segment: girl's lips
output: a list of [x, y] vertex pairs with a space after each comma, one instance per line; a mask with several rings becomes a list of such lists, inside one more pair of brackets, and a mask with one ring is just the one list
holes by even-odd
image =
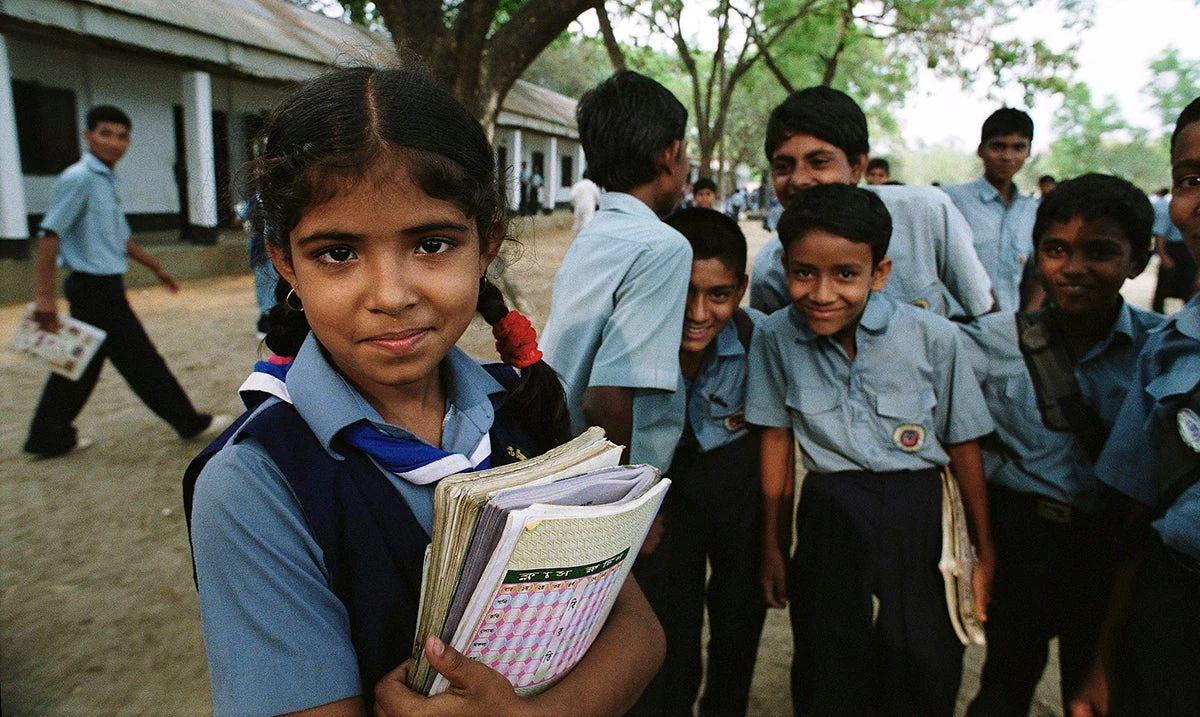
[[370, 337], [363, 342], [389, 352], [398, 354], [412, 351], [432, 329], [426, 328], [396, 332], [391, 332]]

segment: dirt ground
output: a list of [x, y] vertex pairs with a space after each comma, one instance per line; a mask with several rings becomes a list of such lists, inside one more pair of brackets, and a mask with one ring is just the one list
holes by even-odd
[[[46, 375], [39, 367], [1, 351], [0, 363], [5, 389], [0, 396], [0, 689], [4, 715], [201, 715], [212, 710], [180, 495], [180, 479], [185, 466], [201, 444], [182, 441], [136, 399], [115, 370], [107, 366], [95, 392], [76, 424], [82, 435], [96, 440], [90, 449], [54, 460], [31, 462], [19, 450]], [[249, 274], [190, 282], [175, 296], [157, 288], [130, 291], [131, 302], [175, 374], [201, 410], [238, 413], [236, 390], [260, 351], [252, 329], [256, 313]], [[532, 219], [522, 229], [522, 256], [508, 271], [509, 280], [522, 289], [521, 307], [539, 328], [546, 322], [553, 273], [571, 239], [569, 216]], [[771, 610], [762, 642], [753, 689], [751, 715], [780, 715], [789, 712], [787, 673], [792, 649], [785, 612]], [[475, 356], [491, 357], [490, 332], [479, 322], [468, 330], [462, 345]], [[0, 306], [0, 339], [11, 335], [22, 307]], [[972, 695], [981, 651], [969, 650], [962, 696]], [[1053, 690], [1044, 682], [1035, 715], [1061, 712]], [[768, 236], [755, 222], [745, 221], [752, 256]]]

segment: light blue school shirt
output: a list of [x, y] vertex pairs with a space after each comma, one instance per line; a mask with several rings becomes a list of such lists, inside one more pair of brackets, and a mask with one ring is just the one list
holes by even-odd
[[[946, 195], [935, 188], [897, 185], [865, 186], [879, 196], [892, 216], [893, 230], [887, 254], [892, 260], [893, 267], [883, 293], [905, 303], [912, 303], [931, 309], [938, 314], [976, 316], [992, 308], [991, 283], [975, 252], [968, 224]], [[764, 245], [753, 262], [750, 285], [750, 305], [770, 314], [791, 303], [782, 261], [783, 245], [776, 235]]]
[[1006, 206], [1000, 192], [983, 177], [972, 183], [942, 187], [964, 216], [972, 231], [976, 252], [990, 279], [1002, 311], [1015, 311], [1020, 309], [1020, 290], [1025, 264], [1030, 260], [1033, 250], [1032, 235], [1038, 204], [1033, 196], [1021, 194], [1014, 184], [1012, 201]]
[[[738, 337], [735, 321], [730, 320], [709, 347], [695, 379], [687, 383], [687, 408], [688, 426], [695, 437], [701, 452], [707, 452], [728, 444], [748, 434], [745, 418], [747, 371], [747, 353]], [[747, 313], [756, 324], [766, 316], [750, 308]]]
[[831, 337], [813, 334], [794, 305], [767, 317], [757, 329], [752, 340], [746, 416], [750, 424], [792, 428], [799, 443], [806, 470], [819, 472], [919, 470], [946, 465], [950, 460], [942, 445], [973, 440], [994, 430], [959, 331], [945, 318], [874, 292], [869, 299], [856, 330], [856, 357], [852, 362], [841, 346]]
[[[1036, 391], [1020, 349], [1014, 313], [1003, 312], [981, 316], [961, 328], [996, 431], [980, 442], [987, 479], [1016, 491], [1043, 496], [1087, 511], [1095, 507], [1099, 489], [1094, 467], [1072, 432], [1051, 430], [1044, 425], [1038, 406]], [[1093, 407], [1107, 426], [1111, 427], [1125, 398], [1138, 354], [1150, 333], [1166, 319], [1160, 315], [1123, 304], [1107, 337], [1078, 359], [1073, 371], [1085, 402]]]
[[609, 191], [602, 196], [598, 213], [573, 241], [554, 280], [550, 315], [541, 342], [545, 360], [563, 380], [574, 433], [586, 429], [582, 408], [584, 391], [592, 385], [635, 388], [630, 461], [656, 466], [665, 473], [683, 431], [686, 409], [686, 395], [678, 358], [692, 257], [691, 247], [681, 234], [661, 221], [647, 205], [631, 195]]
[[1170, 200], [1166, 197], [1162, 197], [1153, 202], [1154, 215], [1153, 234], [1163, 237], [1164, 241], [1170, 243], [1182, 242], [1183, 238], [1181, 233], [1172, 221], [1169, 215]]
[[[1158, 503], [1158, 440], [1168, 431], [1178, 431], [1177, 414], [1183, 397], [1196, 387], [1200, 379], [1200, 294], [1190, 300], [1181, 312], [1169, 318], [1160, 329], [1151, 335], [1137, 360], [1128, 395], [1121, 408], [1109, 440], [1095, 467], [1101, 481], [1149, 507]], [[1200, 561], [1200, 483], [1186, 490], [1154, 525], [1166, 545]]]
[[[323, 554], [285, 477], [255, 440], [249, 439], [218, 451], [204, 468], [195, 488], [192, 528], [193, 553], [197, 570], [201, 615], [216, 714], [278, 714], [320, 705], [361, 694], [361, 687], [346, 609], [332, 590]], [[285, 381], [294, 406], [332, 457], [341, 459], [330, 443], [342, 428], [364, 418], [383, 432], [412, 437], [406, 430], [386, 423], [328, 362], [313, 335], [308, 336]], [[448, 392], [442, 444], [447, 451], [469, 454], [491, 426], [494, 415], [490, 395], [505, 389], [459, 349], [453, 348], [442, 363]], [[413, 495], [427, 495], [428, 511], [414, 505], [413, 514], [426, 513], [431, 522], [433, 486], [411, 486], [390, 472], [382, 471], [413, 506]]]
[[116, 190], [117, 179], [112, 170], [90, 153], [85, 153], [80, 160], [63, 171], [53, 184], [49, 207], [40, 225], [41, 230], [53, 232], [60, 238], [58, 264], [80, 272], [99, 275], [122, 275], [129, 269], [125, 244], [131, 233]]

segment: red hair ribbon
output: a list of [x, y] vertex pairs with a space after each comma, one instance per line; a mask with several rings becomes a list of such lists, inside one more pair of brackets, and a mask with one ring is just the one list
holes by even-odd
[[543, 353], [537, 348], [536, 333], [530, 321], [517, 311], [510, 311], [491, 328], [496, 341], [496, 349], [504, 363], [518, 369], [523, 369], [536, 363], [542, 359]]

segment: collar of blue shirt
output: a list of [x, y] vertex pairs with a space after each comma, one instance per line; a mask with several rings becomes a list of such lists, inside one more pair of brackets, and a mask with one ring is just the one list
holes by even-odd
[[609, 191], [602, 195], [600, 203], [600, 211], [615, 210], [623, 213], [650, 218], [658, 222], [659, 217], [648, 205], [632, 195], [620, 192]]
[[[1004, 203], [999, 191], [991, 184], [987, 180], [985, 176], [982, 176], [973, 183], [978, 190], [980, 200], [985, 203], [992, 202]], [[1013, 203], [1028, 198], [1027, 195], [1022, 194], [1018, 186], [1013, 182]]]
[[[331, 446], [333, 439], [342, 428], [364, 418], [391, 435], [416, 437], [407, 430], [385, 423], [378, 413], [327, 361], [315, 336], [310, 333], [303, 344], [286, 379], [288, 392], [296, 408], [327, 451], [336, 458], [342, 458]], [[491, 429], [495, 412], [489, 397], [506, 390], [460, 348], [453, 347], [442, 362], [447, 378], [447, 416], [443, 431], [443, 448], [448, 451], [469, 455], [481, 437]]]
[[90, 170], [97, 173], [110, 176], [114, 176], [114, 172], [100, 160], [89, 152], [85, 152], [82, 157], [85, 166]]

